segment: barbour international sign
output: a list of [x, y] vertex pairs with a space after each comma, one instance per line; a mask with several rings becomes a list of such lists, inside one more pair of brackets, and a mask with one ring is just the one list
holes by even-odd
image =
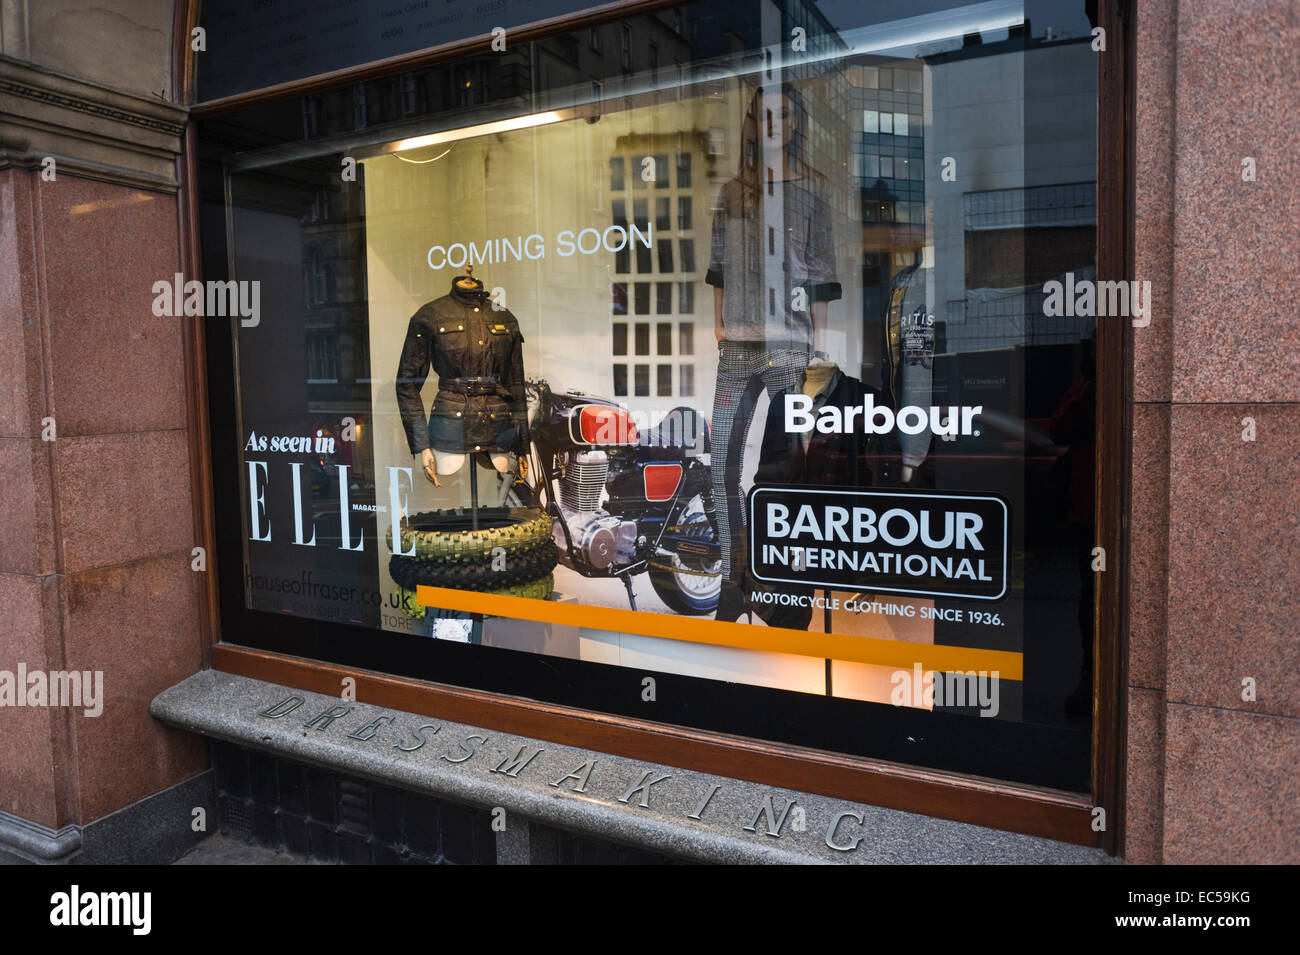
[[1008, 507], [1000, 498], [984, 495], [774, 487], [758, 487], [749, 493], [751, 572], [758, 581], [828, 588], [982, 600], [1000, 600], [1007, 592]]

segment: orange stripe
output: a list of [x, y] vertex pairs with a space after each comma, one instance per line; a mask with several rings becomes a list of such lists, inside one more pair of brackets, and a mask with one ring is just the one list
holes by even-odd
[[925, 670], [952, 671], [997, 671], [1001, 679], [1022, 680], [1023, 654], [1016, 652], [927, 644], [761, 626], [702, 618], [592, 606], [420, 585], [416, 588], [418, 601], [425, 606], [510, 618], [659, 637], [697, 643], [892, 666], [910, 670], [916, 662]]

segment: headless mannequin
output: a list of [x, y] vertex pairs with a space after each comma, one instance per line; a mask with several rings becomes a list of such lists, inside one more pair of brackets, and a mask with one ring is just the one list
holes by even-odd
[[[829, 383], [837, 369], [836, 365], [828, 360], [814, 358], [805, 370], [803, 381], [800, 390], [806, 396], [815, 400], [819, 392]], [[806, 449], [811, 439], [811, 432], [801, 435], [802, 446]]]
[[832, 361], [820, 359], [813, 359], [806, 368], [803, 385], [801, 390], [804, 395], [813, 398], [825, 387], [833, 375], [837, 367]]
[[[818, 393], [827, 383], [835, 371], [837, 366], [828, 360], [813, 359], [806, 370], [801, 390], [804, 395], [814, 399]], [[907, 466], [902, 466], [902, 483], [909, 483], [914, 473], [914, 469]], [[805, 446], [809, 439], [809, 435], [803, 435]]]
[[[438, 475], [449, 475], [458, 471], [464, 465], [467, 455], [462, 453], [445, 452], [432, 449], [426, 449], [414, 457], [427, 479], [437, 487], [443, 486], [438, 479]], [[484, 288], [482, 282], [472, 277], [473, 266], [468, 266], [466, 275], [458, 277], [453, 283], [453, 293], [465, 296], [484, 296]], [[489, 455], [493, 466], [499, 473], [506, 474], [509, 469], [509, 457], [503, 453]]]

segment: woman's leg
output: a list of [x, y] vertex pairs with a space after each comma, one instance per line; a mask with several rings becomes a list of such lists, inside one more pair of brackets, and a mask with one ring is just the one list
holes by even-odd
[[722, 563], [723, 582], [734, 581], [733, 553], [736, 545], [733, 541], [733, 527], [738, 536], [743, 538], [744, 517], [740, 499], [740, 465], [743, 454], [745, 437], [752, 419], [754, 398], [748, 394], [763, 387], [752, 365], [752, 349], [737, 343], [724, 341], [720, 350], [711, 432], [711, 461], [710, 474]]
[[725, 342], [720, 356], [712, 428], [711, 478], [722, 557], [724, 581], [740, 581], [747, 565], [747, 524], [741, 480], [745, 444], [759, 398], [765, 389], [769, 395], [798, 389], [809, 358], [807, 351], [792, 349], [775, 349], [769, 352], [759, 344], [743, 346]]

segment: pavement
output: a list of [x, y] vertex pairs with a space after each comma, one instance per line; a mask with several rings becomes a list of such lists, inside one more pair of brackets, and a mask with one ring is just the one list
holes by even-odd
[[305, 858], [246, 843], [242, 840], [218, 834], [208, 838], [174, 863], [176, 865], [302, 865], [317, 864]]

